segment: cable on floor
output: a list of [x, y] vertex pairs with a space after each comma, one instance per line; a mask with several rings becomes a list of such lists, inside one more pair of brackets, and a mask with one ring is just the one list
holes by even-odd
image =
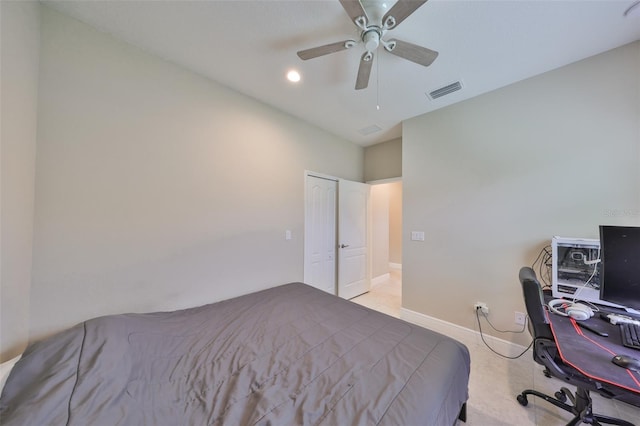
[[[518, 359], [523, 355], [533, 346], [534, 340], [532, 339], [531, 343], [519, 354], [515, 356], [510, 356], [502, 354], [497, 351], [490, 346], [486, 341], [483, 334], [480, 318], [478, 311], [482, 308], [477, 308], [475, 312], [481, 338], [482, 341], [485, 345], [489, 349], [494, 353], [504, 358], [509, 359]], [[526, 329], [526, 324], [528, 319], [525, 320], [525, 324], [522, 331], [502, 331], [495, 329], [488, 320], [488, 318], [484, 315], [483, 315], [487, 321], [491, 326], [495, 330], [499, 332], [508, 333], [520, 333]]]

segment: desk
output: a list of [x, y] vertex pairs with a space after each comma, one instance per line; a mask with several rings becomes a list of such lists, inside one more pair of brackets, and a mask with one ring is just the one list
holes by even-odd
[[640, 373], [625, 369], [610, 362], [613, 356], [619, 354], [625, 354], [640, 359], [640, 351], [622, 346], [619, 327], [600, 318], [598, 314], [584, 323], [599, 331], [608, 333], [609, 337], [603, 337], [578, 326], [574, 319], [546, 312], [562, 361], [596, 382], [600, 383], [604, 389], [613, 394], [614, 398], [640, 407]]

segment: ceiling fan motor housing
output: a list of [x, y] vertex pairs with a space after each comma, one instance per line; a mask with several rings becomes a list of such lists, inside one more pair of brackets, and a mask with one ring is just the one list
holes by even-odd
[[383, 24], [382, 20], [384, 16], [389, 9], [388, 1], [382, 0], [361, 0], [361, 4], [367, 15], [368, 22], [368, 26], [372, 26], [382, 28]]

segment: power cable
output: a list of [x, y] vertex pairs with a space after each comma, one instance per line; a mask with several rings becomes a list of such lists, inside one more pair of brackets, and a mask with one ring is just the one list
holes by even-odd
[[[532, 339], [531, 343], [521, 353], [516, 356], [508, 356], [500, 353], [491, 347], [486, 341], [483, 334], [480, 318], [478, 311], [482, 308], [476, 308], [476, 317], [477, 321], [482, 342], [494, 353], [504, 358], [509, 359], [518, 359], [523, 355], [533, 346], [534, 340]], [[504, 331], [506, 332], [517, 333], [521, 333], [519, 332], [508, 331]], [[526, 323], [528, 319], [525, 322], [525, 329], [526, 327]], [[486, 320], [486, 315], [485, 318]], [[495, 330], [498, 331], [500, 330]]]

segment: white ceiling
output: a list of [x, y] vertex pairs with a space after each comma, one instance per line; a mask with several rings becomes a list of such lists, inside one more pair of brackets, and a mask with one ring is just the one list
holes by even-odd
[[[635, 0], [430, 0], [388, 35], [438, 51], [440, 55], [431, 66], [426, 68], [379, 50], [374, 63], [368, 89], [355, 92], [354, 87], [362, 46], [306, 61], [297, 58], [296, 51], [359, 36], [338, 0], [264, 0], [80, 1], [45, 1], [45, 4], [167, 60], [185, 67], [344, 138], [364, 146], [400, 137], [402, 121], [640, 39], [640, 13], [622, 16]], [[463, 81], [463, 90], [433, 101], [425, 93], [458, 80]], [[295, 85], [286, 80], [285, 73], [292, 68], [299, 70], [303, 80]], [[381, 131], [364, 137], [359, 131], [373, 125], [380, 127]]]

